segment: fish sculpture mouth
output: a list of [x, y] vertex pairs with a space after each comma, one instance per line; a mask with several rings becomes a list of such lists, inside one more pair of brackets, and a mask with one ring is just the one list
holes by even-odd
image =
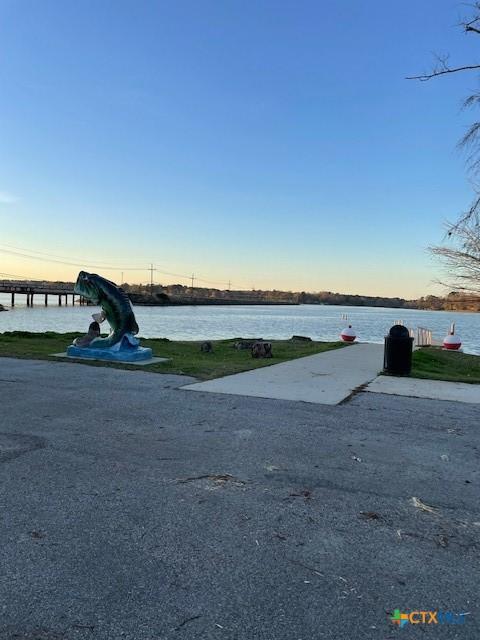
[[100, 278], [95, 274], [90, 274], [84, 271], [81, 271], [78, 276], [76, 282], [74, 286], [74, 293], [78, 294], [96, 304], [100, 304], [100, 292], [95, 283], [93, 276]]

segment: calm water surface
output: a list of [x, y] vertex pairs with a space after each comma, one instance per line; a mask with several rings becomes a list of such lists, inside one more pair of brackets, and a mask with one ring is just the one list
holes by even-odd
[[[480, 354], [480, 314], [475, 313], [404, 310], [384, 308], [317, 305], [300, 305], [296, 306], [229, 306], [135, 307], [135, 312], [140, 329], [140, 335], [144, 337], [163, 337], [188, 340], [215, 339], [235, 337], [288, 338], [295, 334], [306, 335], [318, 340], [335, 340], [346, 323], [342, 318], [342, 314], [347, 314], [361, 341], [382, 342], [387, 329], [398, 320], [403, 320], [406, 326], [413, 328], [422, 327], [431, 329], [436, 337], [441, 338], [445, 336], [452, 321], [456, 322], [457, 334], [461, 337], [465, 352]], [[51, 306], [45, 307], [39, 303], [31, 308], [17, 304], [14, 308], [0, 314], [0, 332], [14, 330], [67, 332], [72, 331], [86, 332], [91, 319], [91, 314], [98, 311], [97, 307], [77, 306], [56, 306], [52, 295]], [[9, 295], [0, 295], [0, 302], [8, 308], [10, 301]]]

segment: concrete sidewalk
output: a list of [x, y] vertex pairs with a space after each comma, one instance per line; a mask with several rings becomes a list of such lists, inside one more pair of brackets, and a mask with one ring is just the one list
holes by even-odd
[[480, 404], [480, 385], [424, 379], [392, 377], [386, 376], [379, 376], [366, 387], [365, 391], [369, 392], [430, 399], [478, 404]]
[[383, 360], [383, 345], [371, 344], [356, 344], [344, 348], [302, 358], [209, 381], [188, 385], [182, 388], [186, 390], [296, 401], [332, 405], [336, 405], [346, 398], [356, 389], [374, 379], [382, 368]]

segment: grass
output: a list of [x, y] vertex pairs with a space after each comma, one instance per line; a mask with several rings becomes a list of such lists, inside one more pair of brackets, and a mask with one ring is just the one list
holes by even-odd
[[[272, 340], [273, 357], [269, 359], [253, 359], [249, 350], [236, 350], [233, 346], [240, 338], [212, 342], [214, 353], [201, 353], [200, 348], [201, 342], [185, 341], [173, 341], [160, 339], [141, 339], [142, 346], [151, 347], [155, 356], [166, 357], [172, 359], [167, 362], [138, 367], [125, 364], [81, 360], [77, 361], [93, 366], [104, 366], [116, 368], [147, 371], [158, 373], [167, 373], [189, 375], [205, 380], [240, 372], [318, 353], [346, 346], [340, 342], [299, 342]], [[67, 347], [79, 333], [64, 333], [46, 332], [40, 333], [15, 331], [0, 334], [0, 356], [20, 358], [41, 359], [59, 361], [50, 354], [65, 352]]]
[[450, 381], [472, 383], [480, 384], [480, 356], [470, 355], [459, 352], [452, 352], [444, 350], [438, 347], [429, 347], [414, 351], [411, 377]]

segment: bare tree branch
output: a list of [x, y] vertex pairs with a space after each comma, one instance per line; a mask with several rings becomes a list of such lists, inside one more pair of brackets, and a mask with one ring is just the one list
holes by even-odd
[[470, 207], [464, 214], [460, 216], [460, 217], [456, 223], [449, 223], [447, 226], [447, 237], [455, 236], [458, 230], [464, 230], [468, 224], [475, 226], [480, 223], [480, 195], [477, 195]]
[[404, 79], [411, 80], [419, 80], [423, 82], [427, 81], [435, 77], [442, 76], [442, 75], [451, 74], [463, 71], [480, 69], [480, 64], [475, 64], [473, 65], [467, 65], [453, 68], [447, 67], [439, 70], [435, 70], [428, 74], [423, 74], [416, 76], [409, 76]]
[[[474, 26], [474, 25], [480, 21], [480, 16], [476, 15], [474, 18], [468, 21], [462, 21], [460, 24], [463, 28], [465, 32], [472, 32], [480, 34], [480, 29]], [[472, 6], [473, 10], [480, 11], [480, 2], [475, 2]]]
[[478, 105], [476, 104], [480, 102], [480, 94], [476, 93], [469, 96], [465, 99], [463, 105], [462, 104], [463, 109], [466, 109]]
[[[480, 184], [476, 191], [476, 195], [469, 209], [454, 223], [448, 223], [446, 237], [444, 243], [440, 246], [429, 247], [430, 253], [440, 260], [447, 275], [448, 286], [456, 291], [473, 295], [476, 299], [480, 300]], [[471, 175], [475, 177], [480, 176], [480, 121], [475, 121], [468, 129], [460, 141], [459, 146], [468, 150], [467, 165]], [[480, 70], [480, 63], [475, 63], [454, 67], [450, 66], [448, 56], [436, 55], [436, 64], [430, 73], [407, 77], [408, 80], [418, 80], [424, 82], [436, 77], [463, 72]], [[473, 11], [470, 19], [461, 21], [460, 25], [466, 34], [471, 33], [480, 34], [480, 0], [476, 0], [471, 7]], [[469, 96], [464, 103], [464, 108], [480, 107], [480, 91]]]
[[467, 215], [458, 222], [447, 226], [450, 243], [439, 246], [434, 246], [429, 248], [430, 253], [441, 260], [444, 268], [448, 275], [448, 287], [476, 295], [480, 292], [480, 223], [475, 218]]

